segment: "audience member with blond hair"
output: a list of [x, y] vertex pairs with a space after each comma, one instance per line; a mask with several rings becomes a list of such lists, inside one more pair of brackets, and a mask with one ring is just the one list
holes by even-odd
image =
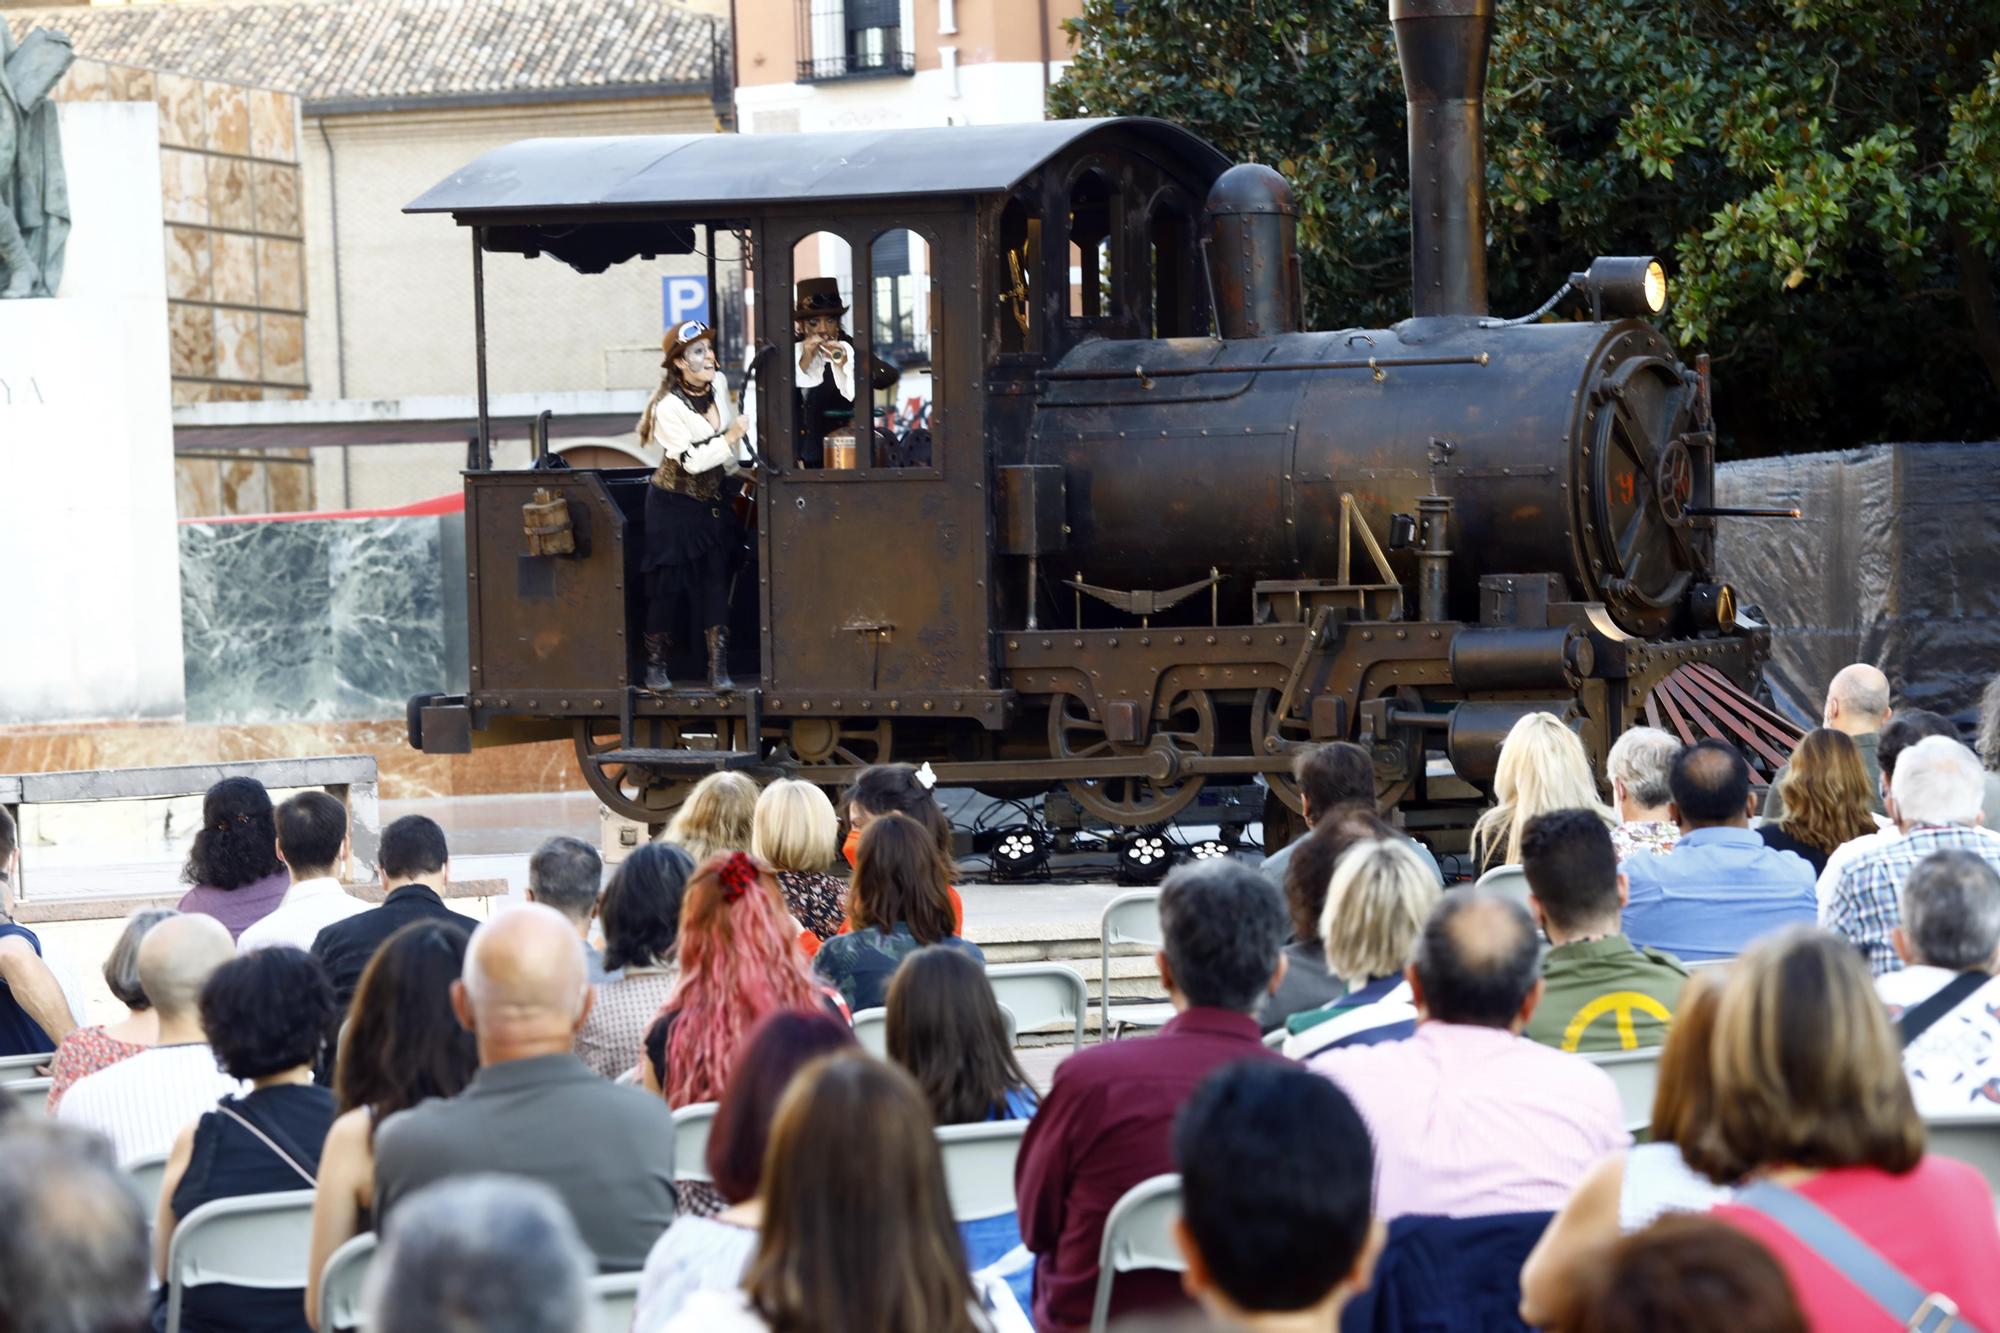
[[137, 966], [140, 943], [155, 925], [179, 914], [174, 908], [148, 908], [132, 913], [101, 969], [111, 995], [128, 1009], [128, 1017], [114, 1024], [80, 1027], [61, 1040], [53, 1059], [47, 1109], [53, 1115], [70, 1086], [82, 1078], [143, 1051], [158, 1041], [159, 1017], [144, 993]]
[[859, 845], [848, 903], [850, 931], [824, 942], [814, 963], [821, 977], [839, 989], [852, 1012], [879, 1007], [885, 1003], [890, 980], [904, 957], [923, 947], [944, 946], [963, 952], [983, 964], [983, 951], [958, 935], [948, 882], [949, 866], [938, 853], [932, 835], [908, 815], [892, 814], [876, 818], [868, 825]]
[[1318, 924], [1327, 974], [1339, 981], [1346, 994], [1324, 1007], [1291, 1016], [1285, 1054], [1299, 1059], [1343, 1045], [1398, 1040], [1414, 1032], [1417, 1016], [1406, 972], [1426, 922], [1440, 899], [1440, 891], [1423, 858], [1404, 840], [1393, 836], [1356, 841], [1336, 865]]
[[1829, 1326], [1807, 1323], [1789, 1280], [1769, 1251], [1748, 1236], [1714, 1219], [1675, 1214], [1617, 1242], [1579, 1277], [1579, 1288], [1566, 1318], [1543, 1325], [1552, 1333], [1691, 1333], [1695, 1330], [1728, 1330], [1732, 1333], [1805, 1333]]
[[1877, 823], [1869, 808], [1879, 797], [1852, 738], [1836, 729], [1820, 728], [1805, 734], [1773, 785], [1781, 790], [1782, 819], [1767, 818], [1757, 832], [1766, 844], [1778, 850], [1795, 852], [1812, 864], [1816, 876], [1825, 870], [1829, 854], [1842, 844], [1877, 832]]
[[1519, 864], [1521, 830], [1530, 817], [1556, 809], [1583, 808], [1598, 814], [1609, 828], [1619, 822], [1612, 810], [1600, 801], [1589, 758], [1577, 733], [1552, 713], [1534, 712], [1521, 717], [1510, 729], [1500, 751], [1493, 783], [1494, 804], [1475, 821], [1470, 851], [1478, 873], [1501, 864]]
[[697, 867], [719, 854], [750, 849], [759, 789], [755, 781], [741, 772], [723, 771], [712, 773], [698, 781], [670, 822], [663, 839], [684, 849]]
[[[1288, 848], [1284, 874], [1277, 881], [1284, 890], [1292, 936], [1285, 950], [1287, 965], [1285, 978], [1259, 1013], [1259, 1025], [1267, 1031], [1282, 1027], [1294, 1015], [1314, 1011], [1347, 997], [1348, 983], [1328, 969], [1322, 919], [1335, 869], [1346, 852], [1359, 841], [1395, 837], [1394, 831], [1367, 806], [1349, 804], [1325, 811], [1308, 834]], [[1261, 869], [1270, 878], [1268, 860]]]
[[839, 851], [838, 817], [827, 794], [817, 785], [798, 779], [780, 779], [767, 785], [755, 805], [750, 851], [775, 869], [786, 906], [795, 920], [821, 942], [840, 932], [845, 922], [847, 884], [828, 872]]
[[1665, 853], [1672, 850], [1681, 832], [1671, 816], [1670, 768], [1683, 743], [1665, 731], [1649, 726], [1637, 726], [1624, 729], [1607, 754], [1606, 766], [1619, 823], [1610, 831], [1618, 860], [1639, 852]]
[[669, 1333], [777, 1333], [786, 1329], [819, 1333], [983, 1333], [992, 1326], [968, 1271], [956, 1228], [928, 1108], [913, 1081], [899, 1068], [855, 1052], [823, 1057], [801, 1071], [779, 1104], [763, 1173], [761, 1225], [756, 1248], [740, 1291], [698, 1291], [666, 1327]]
[[678, 980], [678, 936], [686, 882], [694, 867], [687, 853], [678, 846], [658, 841], [636, 848], [616, 870], [604, 893], [598, 916], [606, 939], [603, 966], [612, 976], [596, 984], [596, 1001], [577, 1038], [577, 1055], [604, 1077], [617, 1078], [638, 1066], [646, 1031], [671, 997]]
[[1647, 1143], [1605, 1156], [1589, 1168], [1540, 1239], [1521, 1273], [1521, 1319], [1537, 1327], [1554, 1324], [1567, 1312], [1582, 1279], [1599, 1265], [1606, 1246], [1672, 1212], [1703, 1212], [1729, 1196], [1728, 1191], [1695, 1172], [1684, 1158], [1684, 1148], [1708, 1125], [1713, 1101], [1709, 1054], [1722, 983], [1713, 974], [1689, 977], [1660, 1059]]
[[1718, 1206], [1714, 1214], [1764, 1243], [1784, 1268], [1816, 1333], [1890, 1329], [1915, 1316], [1915, 1309], [1878, 1310], [1801, 1226], [1797, 1211], [1826, 1214], [1919, 1289], [1955, 1302], [1958, 1319], [1985, 1329], [2000, 1328], [2000, 1228], [1987, 1182], [1971, 1166], [1925, 1152], [1925, 1135], [1903, 1069], [1899, 1042], [1856, 951], [1835, 936], [1811, 927], [1796, 927], [1757, 942], [1733, 964], [1724, 983], [1711, 1044], [1713, 1093], [1708, 1123], [1685, 1149], [1689, 1162], [1717, 1182], [1739, 1187], [1734, 1201]]

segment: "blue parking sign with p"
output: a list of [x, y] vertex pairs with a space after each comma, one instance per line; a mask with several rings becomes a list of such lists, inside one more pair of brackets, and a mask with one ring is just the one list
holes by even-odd
[[692, 319], [707, 324], [713, 323], [710, 316], [708, 283], [705, 276], [670, 275], [662, 278], [663, 290], [664, 327], [669, 328], [685, 320]]

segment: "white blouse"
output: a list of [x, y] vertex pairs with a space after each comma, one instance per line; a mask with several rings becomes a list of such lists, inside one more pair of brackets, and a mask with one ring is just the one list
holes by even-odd
[[664, 394], [652, 410], [652, 441], [686, 473], [706, 472], [720, 466], [733, 468], [751, 461], [747, 440], [729, 441], [723, 433], [735, 418], [725, 375], [718, 371], [711, 385], [720, 420], [719, 427], [694, 410], [675, 393]]
[[1670, 1212], [1703, 1212], [1730, 1199], [1734, 1191], [1715, 1184], [1688, 1166], [1677, 1144], [1661, 1142], [1637, 1145], [1626, 1154], [1619, 1199], [1620, 1228], [1625, 1234], [1640, 1230]]
[[755, 1230], [707, 1218], [684, 1216], [677, 1218], [653, 1246], [646, 1259], [632, 1327], [634, 1333], [657, 1333], [688, 1306], [696, 1293], [733, 1293], [739, 1288], [759, 1237]]
[[835, 340], [845, 351], [844, 359], [836, 365], [821, 350], [816, 350], [802, 367], [794, 356], [796, 386], [803, 391], [820, 385], [825, 371], [830, 365], [833, 370], [835, 387], [842, 397], [852, 403], [855, 396], [855, 353], [851, 344], [843, 340]]

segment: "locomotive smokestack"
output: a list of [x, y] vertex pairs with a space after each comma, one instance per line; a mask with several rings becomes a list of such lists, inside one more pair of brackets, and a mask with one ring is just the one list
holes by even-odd
[[1419, 316], [1487, 314], [1488, 300], [1484, 238], [1485, 199], [1482, 113], [1493, 21], [1493, 0], [1390, 0], [1390, 11], [1406, 93], [1409, 143], [1414, 313]]

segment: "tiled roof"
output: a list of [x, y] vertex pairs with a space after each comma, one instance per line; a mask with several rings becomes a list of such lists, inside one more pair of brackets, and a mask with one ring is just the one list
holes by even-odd
[[669, 0], [288, 0], [278, 3], [169, 4], [1, 11], [18, 38], [39, 25], [68, 32], [80, 57], [143, 66], [292, 92], [312, 101], [349, 101], [551, 92], [635, 85], [707, 83], [715, 56], [718, 22]]

